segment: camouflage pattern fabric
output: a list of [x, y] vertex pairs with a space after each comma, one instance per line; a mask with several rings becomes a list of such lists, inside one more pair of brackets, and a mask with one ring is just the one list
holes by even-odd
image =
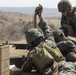
[[31, 43], [32, 42], [38, 38], [44, 35], [38, 30], [39, 29], [33, 28], [29, 30], [26, 32], [26, 39], [27, 43]]
[[51, 54], [56, 62], [62, 61], [61, 60], [63, 57], [62, 53], [60, 51], [57, 47], [55, 48], [51, 48], [49, 45], [45, 44], [44, 43], [44, 48]]
[[[54, 39], [54, 35], [53, 36], [52, 30], [43, 19], [39, 22], [38, 26], [40, 27], [44, 34], [44, 36], [46, 39], [45, 39], [46, 44], [44, 46], [46, 49], [53, 57], [55, 59], [55, 61], [57, 61], [57, 62], [60, 61], [60, 58], [62, 58], [63, 56], [57, 47], [57, 46]], [[48, 35], [48, 34], [50, 34]], [[50, 49], [50, 48], [52, 48]], [[47, 31], [48, 31], [48, 32]], [[47, 38], [46, 37], [47, 37]]]
[[[23, 71], [28, 71], [32, 69], [34, 63], [38, 70], [40, 71], [41, 73], [43, 73], [45, 69], [53, 65], [53, 61], [56, 59], [56, 61], [60, 61], [61, 56], [63, 56], [61, 54], [57, 54], [55, 55], [55, 51], [53, 51], [51, 46], [46, 46], [47, 44], [45, 44], [47, 42], [41, 41], [41, 43], [35, 47], [32, 50], [30, 50], [29, 54], [28, 54], [29, 56], [27, 56], [29, 58], [32, 59], [33, 63], [31, 61], [30, 62], [28, 58], [26, 63], [25, 62], [22, 68]], [[35, 28], [31, 29], [26, 32], [26, 40], [27, 40], [27, 43], [31, 43], [32, 41], [34, 41], [40, 37], [43, 36], [42, 34], [38, 31], [38, 29]], [[49, 51], [50, 50], [53, 54], [51, 55], [51, 53]], [[50, 39], [52, 44], [52, 39]], [[32, 39], [30, 41], [28, 39]], [[56, 54], [58, 51], [56, 51]], [[28, 70], [26, 70], [26, 67]], [[57, 58], [55, 58], [57, 56]], [[28, 69], [27, 67], [29, 67]], [[48, 49], [50, 49], [48, 50]], [[54, 55], [52, 56], [52, 55]], [[42, 60], [42, 59], [44, 59]], [[51, 36], [50, 36], [51, 37]], [[53, 41], [54, 42], [54, 41]], [[49, 47], [49, 48], [48, 48]], [[54, 49], [55, 50], [55, 49]], [[57, 50], [57, 49], [56, 49]], [[54, 56], [55, 56], [55, 57]], [[54, 58], [53, 58], [54, 57]], [[55, 59], [54, 58], [55, 58]], [[46, 61], [47, 60], [47, 61]], [[28, 61], [29, 61], [29, 62]], [[31, 65], [32, 65], [32, 66]]]
[[70, 2], [68, 1], [70, 0], [61, 0], [58, 4], [58, 8], [59, 12], [70, 11], [71, 10], [71, 6], [72, 6]]
[[[68, 51], [69, 52], [69, 51], [73, 51], [73, 49], [76, 47], [75, 43], [68, 39], [65, 39], [62, 41], [58, 43], [57, 43], [58, 48], [61, 50], [62, 53], [63, 51]], [[70, 50], [68, 51], [68, 50]]]
[[[23, 71], [30, 71], [34, 65], [35, 65], [38, 70], [42, 73], [46, 70], [45, 69], [52, 67], [53, 68], [51, 68], [54, 74], [52, 75], [58, 75], [57, 72], [58, 74], [58, 69], [56, 63], [53, 63], [55, 59], [57, 62], [61, 60], [61, 57], [63, 57], [61, 53], [60, 54], [59, 50], [52, 49], [49, 45], [49, 47], [44, 43], [46, 42], [39, 44], [37, 47], [33, 48], [34, 49], [29, 52], [27, 62], [25, 63], [24, 64], [22, 68]], [[51, 54], [51, 52], [52, 52], [52, 53]], [[55, 52], [56, 52], [56, 53], [55, 54]], [[47, 61], [46, 62], [46, 60], [47, 60]]]
[[47, 24], [45, 21], [45, 20], [42, 19], [39, 23], [38, 25], [44, 34], [46, 44], [53, 48], [57, 47], [56, 42], [55, 44], [54, 36], [52, 32], [52, 30]]
[[[62, 15], [61, 22], [61, 28], [64, 32], [66, 35], [76, 36], [76, 11], [75, 11], [69, 15], [71, 17], [68, 18]], [[75, 8], [71, 9], [71, 11], [75, 10], [73, 9]], [[68, 33], [67, 34], [67, 32], [68, 32]]]
[[75, 64], [72, 62], [64, 62], [62, 66], [59, 67], [59, 75], [76, 75], [76, 71]]
[[46, 21], [42, 19], [39, 23], [38, 25], [44, 34], [44, 37], [49, 40], [49, 39], [53, 41], [54, 41], [54, 37], [52, 31], [52, 29], [47, 25]]
[[[59, 51], [63, 54], [64, 58], [65, 56], [68, 61], [76, 61], [76, 47], [75, 43], [70, 40], [71, 39], [66, 38], [62, 31], [58, 29], [54, 31], [53, 32], [55, 39], [56, 41], [56, 38], [60, 38], [61, 36], [62, 39], [62, 40], [57, 42], [57, 47], [61, 50]], [[63, 36], [60, 35], [62, 34]], [[71, 52], [71, 53], [70, 54], [70, 52]]]
[[[76, 47], [75, 43], [74, 43], [68, 39], [67, 40], [59, 42], [58, 44], [57, 42], [57, 45], [64, 57], [66, 57], [67, 60], [72, 61], [76, 61]], [[70, 52], [71, 52], [71, 53], [70, 54]]]
[[53, 31], [55, 42], [57, 43], [61, 41], [61, 37], [62, 38], [65, 36], [62, 30], [60, 29], [56, 29]]
[[22, 65], [22, 68], [21, 68], [23, 72], [31, 72], [32, 68], [34, 65], [32, 64], [34, 64], [32, 60], [29, 55], [28, 53], [27, 57], [27, 61], [23, 63], [25, 64]]
[[60, 37], [60, 35], [64, 32], [60, 29], [55, 29], [53, 32], [55, 38]]
[[[44, 43], [41, 43], [30, 52], [30, 56], [35, 64], [37, 68], [37, 70], [38, 68], [40, 72], [43, 73], [45, 69], [51, 66], [52, 66], [52, 65], [54, 61], [54, 59], [46, 49], [44, 46]], [[47, 60], [47, 61], [46, 62], [46, 60]]]

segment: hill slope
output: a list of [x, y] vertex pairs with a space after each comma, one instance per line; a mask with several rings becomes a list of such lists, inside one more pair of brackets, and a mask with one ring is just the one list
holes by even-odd
[[8, 40], [11, 41], [16, 41], [23, 38], [24, 37], [23, 34], [24, 36], [24, 32], [28, 27], [32, 27], [28, 25], [33, 24], [31, 23], [32, 21], [32, 16], [18, 13], [2, 12], [0, 12], [0, 42]]

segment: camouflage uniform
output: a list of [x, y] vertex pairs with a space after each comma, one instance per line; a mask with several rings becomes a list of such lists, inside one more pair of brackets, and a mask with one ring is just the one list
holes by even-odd
[[[53, 62], [54, 62], [54, 58], [51, 56], [51, 54], [47, 51], [48, 48], [47, 47], [46, 43], [44, 41], [41, 41], [39, 42], [40, 37], [42, 39], [43, 36], [42, 33], [38, 29], [34, 28], [27, 31], [27, 33], [26, 33], [26, 39], [28, 44], [28, 43], [32, 45], [33, 44], [33, 41], [36, 44], [36, 41], [37, 41], [37, 45], [34, 46], [32, 46], [32, 48], [30, 49], [27, 57], [27, 61], [24, 63], [22, 67], [22, 70], [28, 72], [28, 71], [31, 71], [34, 66], [40, 73], [43, 73], [45, 71], [45, 69], [50, 68], [53, 65]], [[51, 50], [51, 47], [49, 48]], [[58, 59], [58, 60], [60, 60]], [[46, 61], [46, 60], [48, 60]], [[38, 43], [39, 42], [39, 43]], [[45, 63], [44, 63], [45, 62]]]
[[[53, 32], [54, 33], [55, 39], [57, 43], [57, 45], [64, 57], [66, 57], [66, 60], [69, 60], [69, 61], [76, 61], [76, 46], [74, 42], [72, 42], [71, 40], [65, 37], [64, 33], [61, 30], [56, 30]], [[57, 41], [60, 40], [60, 36], [63, 39], [61, 41]], [[58, 38], [59, 38], [59, 39]], [[58, 40], [57, 39], [58, 39]]]
[[59, 65], [59, 75], [76, 75], [76, 68], [74, 67], [76, 67], [75, 63], [71, 62], [62, 62], [62, 65]]
[[[44, 34], [46, 44], [50, 47], [54, 49], [57, 49], [58, 50], [57, 54], [58, 53], [58, 51], [61, 56], [63, 59], [63, 57], [57, 46], [55, 42], [54, 37], [52, 30], [43, 19], [39, 22], [38, 26], [40, 27]], [[57, 50], [52, 50], [55, 51]], [[57, 61], [55, 58], [54, 59]], [[51, 51], [51, 53], [52, 53], [52, 52]], [[54, 56], [53, 55], [53, 57], [54, 57]]]
[[47, 24], [45, 21], [45, 20], [42, 19], [39, 23], [38, 25], [42, 31], [46, 40], [45, 41], [46, 43], [52, 47], [52, 48], [57, 47], [54, 39], [54, 34], [53, 36], [52, 30]]
[[76, 36], [76, 7], [73, 7], [73, 9], [71, 3], [67, 0], [61, 0], [58, 4], [58, 8], [59, 12], [60, 12], [64, 13], [62, 12], [67, 11], [68, 12], [68, 16], [64, 16], [62, 13], [61, 24], [61, 28], [64, 32], [66, 36], [68, 35], [72, 36]]

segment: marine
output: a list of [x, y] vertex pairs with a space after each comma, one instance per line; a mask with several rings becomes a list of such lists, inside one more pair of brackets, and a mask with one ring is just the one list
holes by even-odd
[[72, 7], [72, 5], [69, 0], [61, 0], [58, 4], [58, 11], [62, 13], [61, 22], [61, 29], [65, 32], [63, 33], [67, 36], [70, 35], [68, 36], [72, 36], [76, 37], [76, 7]]
[[55, 41], [57, 44], [57, 46], [63, 55], [65, 58], [66, 56], [66, 59], [67, 61], [76, 62], [76, 46], [74, 42], [72, 41], [67, 37], [65, 35], [62, 30], [58, 29], [53, 31]]
[[[50, 51], [48, 50], [53, 51], [51, 47], [48, 46], [44, 41], [43, 36], [39, 30], [35, 28], [28, 30], [26, 34], [26, 35], [27, 44], [28, 42], [31, 46], [31, 48], [29, 52], [27, 57], [27, 61], [23, 64], [22, 69], [22, 71], [29, 72], [31, 71], [33, 67], [37, 69], [36, 70], [43, 74], [47, 72], [49, 70], [50, 70], [50, 74], [51, 74], [53, 70], [54, 69], [50, 67], [52, 67], [54, 63], [54, 59], [52, 55], [47, 51]], [[61, 58], [57, 57], [57, 61], [60, 61], [60, 59]], [[57, 67], [56, 65], [55, 69]], [[53, 53], [55, 52], [51, 52]], [[56, 56], [55, 54], [54, 56]]]
[[39, 72], [45, 75], [58, 75], [58, 62], [63, 61], [61, 60], [65, 60], [65, 59], [58, 48], [57, 48], [56, 44], [54, 40], [53, 34], [51, 33], [51, 29], [46, 23], [43, 19], [41, 15], [42, 12], [37, 12], [37, 10], [38, 6], [35, 10], [35, 12], [39, 18], [40, 21], [38, 25], [41, 29], [43, 31], [38, 30], [40, 29], [34, 28], [27, 30], [25, 34], [26, 34], [26, 40], [29, 45], [30, 43], [31, 49], [30, 48], [29, 52], [27, 56], [27, 61], [23, 64], [22, 69], [22, 71], [29, 72], [31, 71], [33, 67], [36, 68], [37, 72]]

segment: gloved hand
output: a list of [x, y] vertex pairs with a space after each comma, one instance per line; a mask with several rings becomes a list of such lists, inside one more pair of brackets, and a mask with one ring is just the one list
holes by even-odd
[[39, 4], [36, 8], [35, 10], [35, 14], [39, 16], [41, 16], [43, 8], [42, 5]]

